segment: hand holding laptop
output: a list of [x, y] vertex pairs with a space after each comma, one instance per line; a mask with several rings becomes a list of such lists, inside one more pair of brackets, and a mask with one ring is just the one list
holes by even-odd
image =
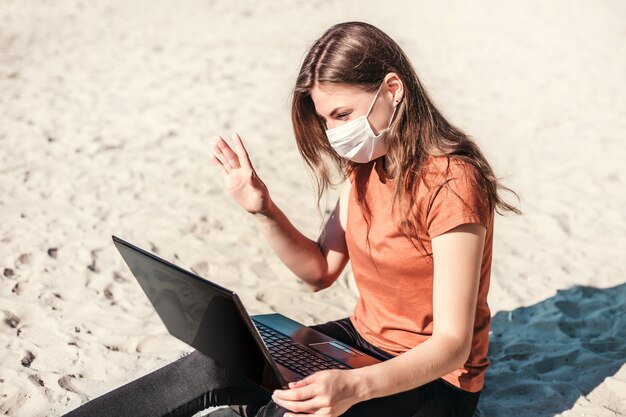
[[341, 415], [355, 404], [364, 400], [359, 393], [361, 389], [358, 385], [360, 380], [353, 375], [357, 370], [340, 371], [336, 370], [322, 370], [301, 380], [288, 383], [289, 390], [274, 390], [272, 400], [285, 409], [293, 411], [294, 413], [285, 413], [283, 417], [290, 417], [304, 413], [312, 413], [336, 416]]

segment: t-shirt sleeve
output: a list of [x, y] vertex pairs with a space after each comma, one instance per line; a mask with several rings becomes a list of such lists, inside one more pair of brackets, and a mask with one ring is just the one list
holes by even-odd
[[463, 224], [472, 223], [480, 224], [487, 228], [492, 214], [488, 204], [488, 197], [487, 192], [480, 184], [479, 178], [480, 174], [474, 166], [465, 162], [451, 162], [449, 171], [443, 180], [443, 184], [434, 188], [426, 219], [428, 234], [431, 239]]

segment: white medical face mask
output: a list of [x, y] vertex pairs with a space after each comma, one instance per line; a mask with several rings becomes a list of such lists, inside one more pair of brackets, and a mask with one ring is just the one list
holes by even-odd
[[388, 147], [388, 142], [385, 134], [388, 130], [393, 119], [397, 106], [394, 107], [389, 123], [386, 129], [375, 135], [367, 119], [382, 87], [381, 84], [366, 114], [358, 117], [352, 120], [334, 128], [325, 130], [330, 144], [337, 153], [344, 158], [359, 163], [366, 163], [384, 155], [387, 151]]

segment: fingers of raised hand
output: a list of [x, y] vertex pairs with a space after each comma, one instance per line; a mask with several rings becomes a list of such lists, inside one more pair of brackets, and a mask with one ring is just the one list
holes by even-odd
[[220, 173], [222, 176], [226, 176], [228, 175], [228, 171], [227, 170], [218, 158], [213, 154], [211, 156], [211, 162], [217, 167], [220, 172]]
[[232, 168], [226, 157], [223, 153], [216, 140], [216, 141], [212, 146], [212, 160], [215, 159], [219, 162], [220, 166], [222, 166], [228, 174], [232, 169]]
[[231, 169], [236, 169], [240, 167], [239, 160], [238, 156], [236, 155], [226, 141], [222, 138], [218, 137], [214, 144], [213, 149], [214, 154], [222, 164], [226, 168], [229, 173]]
[[235, 150], [239, 158], [241, 165], [242, 166], [251, 170], [253, 170], [252, 165], [247, 152], [243, 144], [241, 137], [240, 137], [236, 132], [232, 134], [232, 139], [235, 145]]

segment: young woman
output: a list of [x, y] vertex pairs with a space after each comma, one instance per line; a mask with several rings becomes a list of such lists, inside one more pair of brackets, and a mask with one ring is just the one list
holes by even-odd
[[340, 275], [349, 259], [360, 295], [352, 315], [312, 327], [381, 359], [380, 363], [365, 368], [321, 371], [290, 385], [289, 390], [276, 390], [271, 396], [245, 378], [230, 373], [197, 351], [84, 405], [68, 415], [131, 415], [136, 416], [191, 415], [211, 405], [241, 404], [240, 413], [252, 417], [315, 415], [327, 417], [472, 416], [476, 407], [489, 363], [487, 356], [490, 316], [487, 300], [491, 267], [494, 211], [521, 212], [501, 199], [497, 191], [501, 187], [488, 163], [472, 139], [448, 122], [433, 104], [402, 49], [388, 35], [367, 23], [349, 22], [333, 26], [313, 44], [303, 62], [293, 94], [292, 117], [297, 144], [302, 156], [318, 177], [318, 201], [332, 183], [332, 164], [346, 182], [317, 242], [301, 235], [271, 199], [268, 189], [255, 172], [240, 136], [233, 134], [234, 149], [220, 136], [213, 148], [212, 162], [222, 174], [226, 189], [243, 208], [254, 216], [272, 248], [286, 265], [315, 292], [330, 287]]
[[[338, 416], [357, 404], [363, 403], [353, 415], [472, 416], [477, 403], [489, 362], [487, 358], [490, 312], [487, 301], [492, 256], [493, 214], [497, 208], [520, 213], [497, 195], [497, 178], [474, 141], [449, 123], [434, 106], [403, 51], [391, 38], [373, 26], [358, 21], [333, 26], [309, 49], [298, 76], [292, 102], [292, 120], [299, 152], [318, 176], [318, 199], [331, 183], [329, 160], [346, 179], [337, 204], [316, 243], [299, 233], [272, 201], [265, 186], [256, 175], [239, 136], [234, 135], [235, 151], [221, 138], [215, 145], [213, 163], [221, 170], [228, 191], [242, 207], [257, 217], [270, 244], [286, 265], [315, 291], [330, 287], [350, 260], [360, 296], [351, 317], [322, 325], [322, 330], [359, 348], [367, 348], [389, 360], [363, 369], [321, 371], [293, 385], [289, 390], [277, 390], [272, 397], [275, 403], [293, 412], [284, 415]], [[386, 402], [387, 409], [362, 402], [406, 393]]]

